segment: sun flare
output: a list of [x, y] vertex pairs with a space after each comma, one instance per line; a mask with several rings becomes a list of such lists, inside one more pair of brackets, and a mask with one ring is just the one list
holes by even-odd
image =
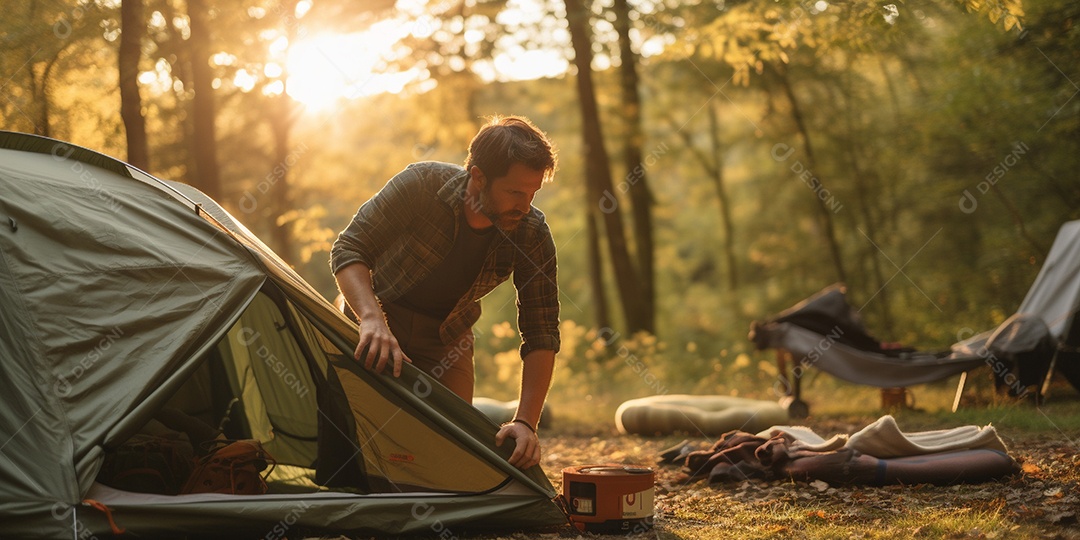
[[388, 52], [391, 45], [401, 37], [398, 29], [383, 27], [360, 33], [340, 34], [320, 34], [299, 39], [289, 47], [287, 61], [288, 76], [287, 93], [293, 98], [312, 110], [325, 110], [333, 107], [338, 101], [383, 93], [398, 93], [419, 74], [414, 71], [395, 73], [379, 73], [376, 66]]
[[[422, 38], [436, 26], [423, 24], [423, 19], [394, 18], [378, 22], [365, 31], [348, 33], [313, 33], [289, 43], [284, 37], [271, 44], [271, 54], [287, 54], [280, 64], [267, 63], [264, 75], [274, 79], [287, 70], [286, 93], [311, 111], [329, 111], [344, 101], [384, 93], [399, 93], [409, 84], [421, 81], [420, 90], [434, 88], [435, 82], [427, 79], [427, 71], [422, 67], [391, 73], [383, 72], [382, 64], [392, 53], [393, 45], [409, 34]], [[557, 49], [529, 50], [519, 45], [498, 52], [491, 58], [474, 60], [468, 67], [484, 81], [515, 81], [558, 76], [568, 71], [569, 63], [562, 51]], [[466, 31], [465, 38], [472, 41], [483, 40], [485, 35], [479, 31]], [[251, 81], [237, 77], [237, 86], [253, 86], [254, 76], [243, 72]], [[269, 92], [280, 92], [282, 86], [279, 82], [277, 87], [263, 90]], [[564, 34], [556, 37], [568, 39]]]
[[347, 52], [358, 48], [357, 42], [362, 40], [362, 36], [354, 35], [323, 35], [299, 40], [289, 47], [287, 64], [288, 74], [287, 92], [293, 98], [312, 109], [320, 110], [331, 108], [340, 98], [353, 97], [356, 80], [372, 76], [371, 71], [374, 63], [363, 55], [351, 55]]

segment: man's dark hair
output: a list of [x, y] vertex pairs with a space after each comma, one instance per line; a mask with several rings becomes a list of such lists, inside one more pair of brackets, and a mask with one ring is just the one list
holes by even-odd
[[465, 164], [466, 170], [476, 165], [489, 180], [504, 177], [513, 163], [520, 163], [534, 170], [544, 171], [544, 182], [551, 181], [557, 166], [557, 157], [555, 148], [544, 133], [526, 118], [518, 116], [496, 116], [490, 117], [471, 142]]

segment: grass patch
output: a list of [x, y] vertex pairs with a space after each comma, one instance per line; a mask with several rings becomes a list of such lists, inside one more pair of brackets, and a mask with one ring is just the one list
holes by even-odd
[[1027, 432], [1060, 431], [1064, 433], [1080, 433], [1080, 398], [1067, 401], [1051, 401], [1037, 407], [1029, 404], [992, 405], [982, 408], [963, 408], [954, 413], [940, 412], [926, 416], [941, 422], [951, 422], [967, 424], [981, 424], [992, 423], [999, 428]]
[[902, 502], [883, 508], [873, 504], [847, 505], [821, 501], [804, 504], [781, 502], [766, 504], [718, 504], [704, 499], [700, 508], [677, 512], [669, 524], [662, 522], [657, 527], [657, 538], [705, 539], [730, 538], [760, 539], [777, 538], [848, 539], [855, 538], [873, 539], [938, 538], [1029, 538], [1041, 536], [1040, 529], [1032, 524], [1015, 523], [1003, 508], [979, 509], [958, 506], [930, 507], [919, 501]]
[[[1055, 384], [1043, 404], [1035, 406], [1031, 400], [1021, 401], [996, 393], [990, 379], [977, 373], [970, 377], [960, 406], [954, 414], [951, 410], [956, 391], [957, 377], [909, 388], [914, 409], [887, 410], [882, 408], [881, 389], [849, 383], [820, 372], [812, 372], [803, 382], [803, 400], [809, 404], [811, 415], [808, 419], [794, 422], [813, 426], [818, 423], [864, 425], [886, 414], [893, 414], [905, 431], [937, 429], [966, 425], [993, 425], [1001, 431], [1016, 433], [1061, 433], [1072, 439], [1080, 438], [1080, 393], [1063, 382]], [[588, 385], [579, 377], [569, 384], [553, 386], [549, 404], [559, 426], [576, 431], [614, 432], [614, 412], [623, 401], [655, 394], [633, 377], [625, 381], [612, 377], [604, 384], [605, 377], [590, 373]], [[750, 384], [735, 387], [720, 383], [706, 391], [677, 385], [665, 386], [666, 394], [731, 395], [772, 401], [778, 399], [771, 387], [773, 379], [764, 373]]]

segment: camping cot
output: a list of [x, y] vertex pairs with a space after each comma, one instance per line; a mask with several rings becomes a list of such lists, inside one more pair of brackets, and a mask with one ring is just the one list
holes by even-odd
[[[780, 374], [787, 384], [789, 413], [796, 417], [805, 416], [809, 410], [801, 398], [801, 378], [806, 368], [819, 369], [849, 382], [886, 388], [922, 384], [961, 374], [953, 409], [958, 405], [968, 371], [985, 365], [992, 371], [999, 385], [1007, 388], [1014, 395], [1029, 394], [1037, 400], [1043, 395], [1054, 372], [1059, 372], [1075, 387], [1080, 388], [1080, 320], [1076, 317], [1080, 301], [1080, 221], [1071, 221], [1062, 225], [1043, 266], [1016, 313], [994, 329], [974, 335], [954, 344], [948, 350], [930, 351], [884, 345], [867, 331], [856, 309], [848, 304], [843, 284], [834, 284], [777, 315], [752, 323], [749, 337], [759, 349], [776, 349]], [[789, 376], [787, 364], [793, 362]]]

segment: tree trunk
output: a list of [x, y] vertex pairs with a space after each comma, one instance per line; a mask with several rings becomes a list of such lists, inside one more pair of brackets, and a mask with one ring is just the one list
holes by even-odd
[[[290, 133], [295, 119], [294, 115], [296, 108], [294, 101], [288, 94], [288, 72], [283, 65], [283, 71], [279, 78], [283, 84], [281, 94], [270, 98], [271, 103], [269, 119], [274, 143], [274, 151], [272, 165], [267, 177], [271, 185], [271, 215], [274, 221], [271, 225], [273, 244], [275, 250], [281, 258], [290, 264], [294, 263], [293, 223], [286, 216], [292, 209], [289, 174], [291, 165]], [[288, 0], [281, 3], [281, 26], [286, 29], [286, 37], [291, 47], [296, 38], [298, 26], [294, 17], [295, 10], [298, 0]]]
[[31, 57], [27, 62], [25, 67], [30, 76], [31, 91], [36, 101], [40, 102], [40, 106], [37, 111], [37, 118], [36, 120], [26, 115], [33, 125], [35, 135], [49, 136], [48, 100], [45, 83], [46, 75], [39, 76]]
[[193, 133], [192, 148], [196, 170], [192, 177], [193, 185], [212, 198], [219, 200], [222, 194], [218, 161], [217, 156], [215, 98], [212, 85], [213, 75], [210, 68], [210, 27], [206, 18], [208, 10], [205, 0], [187, 0], [190, 33], [189, 44], [191, 71], [194, 95], [192, 102]]
[[[792, 109], [792, 117], [801, 136], [807, 157], [806, 169], [812, 172], [819, 180], [821, 189], [825, 189], [824, 183], [820, 178], [810, 136], [804, 121], [801, 107], [787, 76], [782, 70], [770, 66], [772, 71], [776, 76]], [[831, 212], [823, 200], [814, 193], [814, 197], [820, 211], [820, 218], [825, 236], [839, 281], [846, 282], [847, 278], [838, 241], [837, 241]]]
[[726, 191], [723, 173], [724, 164], [720, 138], [720, 131], [717, 111], [715, 109], [714, 100], [709, 100], [710, 114], [710, 139], [712, 158], [696, 146], [692, 136], [681, 128], [679, 122], [669, 116], [667, 120], [673, 129], [684, 141], [686, 147], [696, 159], [712, 181], [717, 193], [718, 200], [724, 232], [724, 257], [729, 270], [728, 281], [729, 290], [734, 291], [738, 284], [736, 260], [734, 246], [734, 229], [731, 217], [730, 200]]
[[50, 116], [51, 112], [49, 95], [48, 90], [48, 71], [46, 71], [42, 78], [40, 99], [39, 120], [35, 128], [35, 133], [39, 134], [45, 137], [52, 137]]
[[631, 332], [649, 329], [639, 302], [640, 287], [628, 248], [617, 197], [613, 184], [609, 158], [603, 143], [603, 136], [591, 72], [592, 48], [588, 9], [581, 0], [567, 0], [566, 5], [568, 23], [575, 55], [574, 61], [577, 71], [576, 82], [582, 119], [584, 159], [586, 166], [587, 202], [590, 206], [598, 205], [604, 222], [609, 256], [611, 260], [627, 329]]
[[608, 306], [607, 296], [603, 278], [603, 260], [601, 249], [599, 227], [600, 218], [595, 206], [589, 204], [589, 210], [586, 214], [586, 230], [588, 246], [588, 274], [594, 308], [595, 324], [598, 329], [612, 329], [612, 323]]
[[33, 133], [46, 137], [53, 137], [51, 113], [52, 115], [52, 104], [49, 99], [49, 79], [52, 75], [53, 69], [68, 45], [64, 44], [49, 61], [41, 71], [41, 81], [35, 81], [35, 76], [31, 67], [30, 72], [30, 79], [33, 89], [38, 97], [38, 102], [41, 106], [38, 110], [38, 120], [33, 127]]
[[[31, 88], [31, 94], [34, 102], [40, 103], [36, 119], [27, 114], [16, 106], [16, 110], [22, 113], [32, 123], [34, 134], [49, 137], [49, 107], [47, 89], [48, 70], [46, 69], [40, 80], [35, 66], [34, 57], [41, 51], [39, 49], [31, 53], [31, 48], [26, 49], [27, 56], [23, 65], [27, 71]], [[33, 1], [29, 6], [29, 13], [26, 20], [34, 20], [39, 5]], [[0, 88], [11, 82], [9, 78]]]
[[[879, 244], [881, 236], [878, 232], [878, 221], [873, 212], [872, 203], [880, 198], [871, 197], [867, 185], [868, 181], [878, 180], [874, 184], [883, 185], [876, 171], [868, 171], [863, 169], [859, 155], [859, 140], [856, 134], [852, 116], [857, 113], [858, 107], [852, 106], [853, 92], [851, 86], [851, 78], [848, 74], [844, 79], [842, 89], [845, 110], [843, 114], [845, 118], [846, 136], [844, 153], [854, 181], [859, 210], [865, 229], [864, 234], [869, 244], [870, 263], [877, 293], [873, 298], [879, 307], [885, 334], [890, 339], [894, 339], [894, 325], [891, 313], [891, 296], [886, 287], [888, 283], [884, 275], [880, 259], [884, 254]], [[853, 69], [848, 58], [848, 70]]]
[[731, 214], [731, 204], [724, 183], [723, 168], [724, 170], [723, 150], [721, 146], [720, 133], [719, 114], [716, 108], [716, 100], [709, 99], [710, 137], [714, 159], [714, 165], [710, 171], [716, 191], [720, 208], [724, 235], [724, 254], [728, 269], [728, 291], [736, 291], [738, 284], [738, 276], [734, 245], [734, 229]]
[[[171, 63], [171, 75], [174, 81], [179, 81], [185, 90], [175, 93], [176, 105], [178, 109], [190, 108], [185, 92], [194, 87], [192, 75], [192, 53], [178, 23], [182, 22], [181, 15], [175, 8], [172, 2], [161, 2], [160, 7], [167, 23], [166, 28], [169, 41], [174, 44], [172, 48], [175, 52], [176, 58]], [[195, 137], [194, 123], [189, 109], [187, 114], [182, 114], [178, 120], [180, 133], [179, 141], [186, 147], [187, 151], [183, 153], [181, 157], [184, 170], [182, 181], [193, 186], [198, 186], [196, 157], [193, 150]]]
[[119, 87], [121, 98], [121, 116], [125, 127], [127, 146], [127, 162], [143, 171], [149, 171], [149, 154], [145, 122], [142, 112], [142, 104], [137, 77], [139, 73], [138, 65], [141, 55], [141, 44], [146, 31], [145, 12], [142, 0], [123, 0], [121, 7], [121, 32], [118, 57]]
[[290, 159], [289, 137], [291, 132], [293, 106], [292, 99], [283, 91], [281, 95], [271, 97], [270, 122], [274, 145], [274, 157], [271, 168], [266, 177], [271, 185], [271, 215], [274, 221], [271, 226], [274, 251], [283, 259], [290, 264], [294, 263], [293, 255], [292, 222], [285, 219], [285, 214], [291, 210], [291, 201], [288, 176]]
[[655, 262], [652, 216], [653, 197], [648, 186], [647, 175], [648, 164], [644, 163], [643, 154], [644, 136], [642, 126], [642, 116], [637, 67], [638, 59], [631, 46], [630, 29], [630, 8], [626, 0], [614, 0], [615, 26], [618, 36], [621, 63], [619, 69], [623, 116], [627, 127], [624, 143], [624, 159], [626, 175], [626, 182], [631, 200], [638, 275], [641, 289], [639, 295], [644, 329], [655, 334]]

